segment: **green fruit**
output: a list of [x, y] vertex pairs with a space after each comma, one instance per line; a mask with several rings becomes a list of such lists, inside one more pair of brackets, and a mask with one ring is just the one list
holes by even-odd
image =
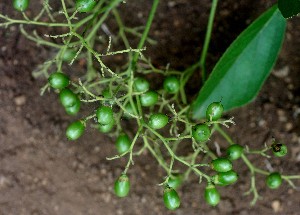
[[213, 177], [213, 183], [217, 185], [224, 186], [229, 185], [235, 183], [238, 179], [238, 175], [235, 171], [231, 170], [230, 171], [224, 172], [218, 172], [218, 174], [214, 176]]
[[123, 133], [119, 135], [116, 141], [116, 147], [119, 154], [121, 154], [129, 150], [131, 145], [131, 141], [128, 135], [124, 133]]
[[214, 187], [216, 186], [209, 184], [211, 185], [209, 185], [205, 188], [204, 197], [205, 201], [210, 205], [212, 206], [216, 206], [219, 203], [220, 199], [220, 195], [216, 188]]
[[175, 174], [177, 175], [173, 175], [169, 178], [168, 182], [168, 186], [174, 189], [177, 189], [182, 184], [183, 180], [183, 175], [179, 174]]
[[115, 182], [114, 186], [114, 190], [115, 194], [119, 197], [126, 197], [128, 194], [130, 190], [130, 182], [128, 176], [126, 174], [122, 174]]
[[232, 168], [232, 164], [230, 160], [226, 158], [218, 158], [214, 160], [213, 160], [211, 164], [212, 169], [218, 172], [227, 172], [231, 170]]
[[164, 81], [163, 85], [164, 89], [167, 93], [174, 94], [178, 92], [180, 88], [180, 83], [177, 77], [173, 76], [168, 76]]
[[274, 155], [278, 157], [282, 157], [286, 155], [288, 151], [287, 146], [285, 144], [275, 143], [271, 145], [273, 152]]
[[158, 93], [154, 91], [149, 91], [145, 93], [140, 96], [141, 105], [147, 107], [152, 106], [156, 104], [158, 100]]
[[70, 140], [75, 140], [79, 138], [83, 133], [85, 129], [85, 125], [80, 121], [76, 121], [72, 123], [67, 127], [66, 134], [67, 138]]
[[66, 49], [62, 57], [62, 60], [66, 62], [69, 62], [73, 60], [73, 59], [76, 55], [76, 51], [75, 51], [71, 49]]
[[169, 119], [166, 115], [159, 113], [155, 113], [157, 114], [152, 114], [149, 119], [149, 126], [154, 129], [160, 129], [167, 125]]
[[113, 100], [113, 96], [109, 89], [104, 89], [102, 92], [102, 96], [106, 99], [108, 100], [103, 101], [103, 105], [107, 105], [111, 106], [116, 102]]
[[112, 108], [111, 108], [107, 106], [100, 106], [96, 111], [96, 115], [98, 119], [98, 122], [103, 125], [107, 125], [111, 123], [113, 120], [114, 119], [113, 114]]
[[104, 124], [99, 124], [99, 128], [98, 126], [99, 131], [103, 133], [107, 133], [111, 131], [113, 129], [115, 122], [114, 118], [109, 124], [103, 125]]
[[214, 102], [212, 103], [211, 103], [208, 107], [206, 111], [206, 117], [208, 121], [216, 121], [221, 118], [222, 114], [224, 109], [222, 104], [220, 103], [222, 102]]
[[168, 187], [167, 186], [164, 190], [163, 198], [165, 206], [170, 210], [174, 210], [178, 208], [180, 205], [180, 198], [177, 193], [173, 188]]
[[226, 151], [227, 155], [227, 158], [230, 160], [235, 160], [241, 157], [243, 153], [244, 149], [244, 147], [238, 144], [234, 144], [230, 146], [229, 146]]
[[134, 111], [129, 101], [125, 106], [124, 109], [125, 107], [126, 113], [124, 110], [124, 117], [128, 118], [132, 118], [132, 116], [130, 114], [134, 115]]
[[91, 12], [97, 3], [95, 0], [76, 0], [76, 9], [80, 12]]
[[57, 89], [62, 89], [68, 86], [70, 82], [70, 80], [68, 76], [63, 73], [59, 72], [54, 72], [56, 73], [53, 73], [49, 76], [48, 81], [48, 82], [52, 88]]
[[266, 183], [269, 188], [272, 189], [277, 189], [282, 183], [282, 179], [281, 174], [277, 172], [272, 172], [274, 173], [269, 174], [266, 179]]
[[74, 103], [76, 104], [70, 107], [67, 107], [65, 108], [66, 112], [68, 115], [72, 115], [72, 116], [77, 114], [79, 112], [81, 105], [81, 101], [78, 99], [76, 103]]
[[210, 136], [211, 136], [211, 132], [208, 126], [209, 125], [204, 124], [200, 124], [195, 126], [194, 126], [192, 130], [192, 135], [194, 139], [198, 142], [204, 142], [208, 140], [209, 140]]
[[28, 8], [29, 4], [29, 0], [13, 0], [13, 7], [17, 10], [23, 12]]
[[103, 97], [106, 99], [112, 99], [112, 94], [111, 94], [109, 89], [104, 89], [102, 92]]
[[77, 95], [70, 90], [71, 89], [65, 88], [61, 90], [59, 96], [61, 104], [66, 108], [69, 107], [71, 107], [77, 104], [79, 99], [78, 99]]
[[148, 90], [149, 90], [149, 82], [145, 79], [141, 77], [139, 77], [135, 79], [134, 84], [134, 90], [138, 92], [144, 92]]

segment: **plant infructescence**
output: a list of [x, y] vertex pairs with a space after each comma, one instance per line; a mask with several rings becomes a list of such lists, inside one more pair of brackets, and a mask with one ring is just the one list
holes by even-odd
[[[143, 150], [148, 150], [157, 161], [160, 167], [166, 171], [166, 176], [161, 184], [163, 188], [162, 201], [168, 209], [174, 210], [180, 206], [180, 197], [176, 190], [184, 180], [188, 180], [191, 171], [199, 177], [199, 181], [206, 184], [203, 194], [205, 201], [212, 206], [216, 206], [223, 197], [218, 190], [218, 186], [230, 186], [238, 180], [238, 169], [233, 168], [234, 161], [241, 158], [251, 172], [251, 186], [249, 192], [253, 194], [253, 205], [259, 197], [255, 184], [255, 174], [265, 175], [267, 186], [273, 189], [278, 188], [284, 180], [294, 187], [293, 179], [299, 179], [300, 175], [284, 175], [278, 172], [269, 172], [253, 165], [246, 156], [250, 154], [269, 157], [268, 150], [276, 157], [284, 157], [288, 151], [287, 146], [274, 140], [270, 146], [266, 145], [262, 150], [251, 150], [241, 144], [236, 144], [223, 128], [235, 123], [232, 118], [222, 119], [223, 112], [246, 104], [254, 98], [273, 67], [281, 47], [285, 31], [286, 21], [275, 5], [260, 16], [233, 42], [215, 66], [208, 78], [205, 63], [212, 31], [212, 27], [218, 1], [213, 0], [202, 52], [199, 61], [182, 71], [155, 68], [143, 53], [146, 40], [150, 44], [154, 41], [147, 37], [160, 0], [154, 0], [148, 19], [143, 29], [125, 27], [117, 8], [121, 4], [127, 4], [120, 0], [61, 0], [61, 11], [53, 12], [48, 0], [44, 0], [40, 12], [31, 17], [27, 17], [26, 10], [31, 8], [29, 0], [13, 0], [11, 5], [24, 17], [15, 19], [0, 13], [1, 22], [0, 27], [16, 24], [24, 36], [40, 45], [50, 46], [57, 53], [33, 72], [34, 77], [43, 76], [49, 80], [41, 90], [42, 95], [48, 90], [57, 93], [62, 106], [67, 114], [81, 116], [81, 120], [75, 120], [66, 128], [66, 135], [69, 140], [77, 140], [83, 135], [85, 130], [95, 126], [101, 133], [108, 133], [116, 138], [116, 155], [106, 159], [110, 160], [127, 157], [128, 161], [122, 173], [116, 180], [114, 187], [115, 194], [120, 197], [126, 197], [134, 185], [130, 183], [130, 175], [129, 170], [135, 157], [142, 155]], [[196, 99], [189, 104], [186, 95], [185, 86], [193, 73], [201, 69], [203, 84]], [[229, 145], [222, 158], [211, 148], [210, 139], [215, 132], [222, 136]], [[31, 33], [26, 30], [26, 24], [60, 29], [60, 34], [40, 36], [35, 32]], [[125, 55], [127, 62], [116, 69], [111, 69], [105, 62], [105, 58], [116, 55]], [[65, 69], [66, 64], [72, 66], [82, 61], [86, 62], [86, 71], [80, 76], [66, 74]], [[121, 119], [132, 120], [136, 122], [135, 134], [131, 137], [126, 133], [126, 129], [122, 128]], [[157, 89], [153, 89], [147, 77], [151, 73], [164, 78], [163, 85]], [[187, 156], [178, 156], [178, 146], [183, 141], [190, 141], [191, 153]], [[106, 22], [108, 18], [115, 19], [118, 27], [117, 35], [113, 36], [107, 29]], [[88, 117], [80, 115], [81, 108], [93, 102], [97, 107]], [[140, 38], [137, 48], [133, 48], [128, 38], [129, 34]], [[291, 11], [281, 2], [281, 9], [286, 16], [295, 15], [295, 10]], [[116, 41], [122, 41], [117, 47], [126, 47], [111, 51]], [[163, 147], [167, 151], [167, 155], [161, 153]]]

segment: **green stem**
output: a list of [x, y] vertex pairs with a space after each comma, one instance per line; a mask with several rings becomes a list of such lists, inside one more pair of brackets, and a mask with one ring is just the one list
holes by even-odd
[[164, 137], [160, 135], [160, 134], [150, 127], [148, 125], [144, 124], [145, 129], [146, 128], [161, 140], [169, 153], [171, 157], [172, 157], [176, 160], [180, 162], [190, 168], [201, 177], [205, 177], [207, 181], [210, 181], [210, 176], [207, 175], [202, 172], [192, 165], [186, 161], [177, 156], [172, 150], [169, 145], [168, 142], [165, 141]]
[[213, 27], [213, 23], [217, 6], [218, 2], [218, 0], [213, 0], [212, 3], [212, 4], [209, 17], [207, 29], [205, 37], [204, 45], [202, 51], [200, 59], [200, 64], [202, 76], [202, 78], [203, 84], [206, 80], [206, 70], [205, 65], [207, 53], [209, 45], [211, 39], [211, 35]]
[[[154, 0], [153, 3], [151, 10], [149, 14], [149, 16], [146, 24], [145, 29], [139, 42], [137, 49], [141, 49], [143, 47], [149, 32], [151, 26], [154, 18], [155, 13], [157, 9], [158, 3], [159, 5], [159, 0]], [[132, 70], [135, 70], [136, 64], [138, 60], [139, 54], [140, 53], [134, 53], [132, 61]]]

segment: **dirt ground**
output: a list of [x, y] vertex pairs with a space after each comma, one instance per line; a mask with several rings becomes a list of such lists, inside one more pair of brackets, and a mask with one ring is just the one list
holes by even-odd
[[[203, 185], [198, 185], [196, 177], [192, 177], [178, 190], [182, 200], [182, 206], [174, 212], [167, 211], [163, 205], [161, 187], [157, 186], [165, 174], [149, 154], [135, 160], [135, 164], [129, 171], [132, 187], [130, 194], [127, 198], [119, 199], [114, 196], [112, 189], [115, 178], [120, 174], [127, 160], [107, 161], [105, 158], [115, 154], [113, 140], [90, 128], [78, 142], [68, 142], [64, 135], [65, 128], [74, 118], [65, 115], [54, 93], [47, 93], [44, 97], [39, 97], [39, 90], [46, 80], [35, 80], [30, 73], [52, 53], [49, 48], [39, 47], [23, 38], [15, 25], [5, 29], [0, 29], [0, 204], [0, 215], [94, 215], [98, 214], [115, 215], [127, 215], [144, 214], [149, 215], [172, 214], [207, 214], [211, 215], [220, 214], [263, 215], [276, 214], [295, 215], [300, 213], [300, 191], [293, 190], [285, 182], [279, 189], [274, 191], [266, 188], [263, 177], [258, 176], [257, 187], [263, 198], [253, 207], [249, 206], [252, 196], [242, 195], [250, 186], [250, 173], [242, 162], [237, 163], [240, 180], [230, 188], [219, 188], [223, 199], [215, 209], [207, 206], [203, 199]], [[258, 159], [251, 157], [253, 163], [264, 168], [272, 168], [285, 174], [300, 174], [300, 75], [300, 21], [299, 17], [288, 20], [288, 28], [283, 49], [274, 70], [256, 99], [250, 105], [228, 113], [234, 117], [237, 125], [228, 130], [236, 142], [255, 148], [260, 148], [274, 136], [289, 146], [289, 153], [287, 157], [268, 161], [264, 158]], [[169, 62], [173, 68], [182, 69], [196, 61], [200, 56], [210, 4], [210, 0], [161, 0], [151, 33], [151, 37], [159, 42], [156, 46], [148, 46], [148, 52], [155, 65], [165, 66]], [[253, 20], [275, 2], [252, 0], [239, 1], [227, 0], [219, 3], [208, 59], [210, 69], [235, 37]], [[121, 7], [121, 13], [127, 26], [140, 25], [144, 23], [152, 1], [131, 0]], [[11, 8], [11, 2], [7, 0], [0, 3], [0, 13], [12, 16], [18, 16]], [[220, 138], [215, 139], [221, 146], [226, 144]], [[294, 182], [300, 187], [300, 180]], [[131, 11], [140, 11], [135, 14]], [[191, 86], [192, 91], [197, 90]]]

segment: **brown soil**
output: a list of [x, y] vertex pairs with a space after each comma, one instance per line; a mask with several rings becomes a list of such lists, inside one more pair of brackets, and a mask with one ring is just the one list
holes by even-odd
[[[208, 207], [203, 200], [203, 185], [197, 184], [197, 179], [193, 177], [178, 190], [183, 202], [179, 210], [172, 212], [167, 211], [162, 202], [162, 189], [157, 185], [165, 174], [150, 155], [146, 154], [141, 158], [137, 158], [129, 173], [132, 183], [132, 189], [129, 197], [122, 199], [116, 198], [112, 191], [114, 180], [123, 170], [126, 160], [106, 161], [107, 157], [115, 154], [113, 140], [90, 128], [78, 142], [68, 142], [64, 135], [65, 128], [72, 118], [65, 115], [54, 93], [47, 93], [44, 97], [39, 97], [39, 89], [46, 81], [32, 79], [31, 72], [50, 55], [51, 49], [36, 46], [22, 37], [16, 25], [5, 29], [0, 29], [0, 78], [0, 215], [50, 215], [54, 214], [65, 215], [125, 214], [129, 215], [138, 214], [244, 214], [300, 214], [300, 191], [292, 190], [285, 182], [280, 189], [274, 191], [266, 188], [263, 177], [258, 176], [257, 187], [263, 198], [253, 207], [249, 206], [252, 196], [244, 196], [243, 193], [250, 187], [250, 173], [242, 162], [237, 163], [240, 180], [230, 188], [221, 188], [222, 202], [215, 208]], [[272, 168], [285, 174], [300, 174], [300, 141], [299, 130], [300, 78], [299, 74], [300, 64], [300, 18], [289, 19], [285, 43], [278, 62], [259, 95], [251, 104], [230, 113], [238, 124], [229, 130], [236, 142], [255, 148], [260, 148], [273, 136], [288, 144], [290, 155], [282, 159], [272, 159], [269, 164], [265, 158], [251, 158], [254, 163], [263, 168]], [[168, 1], [162, 0], [150, 36], [159, 42], [156, 46], [148, 46], [149, 55], [157, 66], [164, 66], [169, 62], [173, 68], [182, 69], [196, 61], [200, 55], [210, 4], [208, 0], [199, 1], [177, 0]], [[231, 0], [221, 2], [218, 8], [212, 42], [209, 51], [210, 69], [233, 39], [255, 18], [272, 4], [268, 1], [254, 1], [246, 0], [241, 3]], [[143, 25], [152, 2], [133, 0], [122, 6], [122, 14], [127, 26]], [[18, 16], [11, 8], [10, 1], [0, 2], [0, 13], [12, 16]], [[217, 137], [218, 143], [223, 147], [226, 143]], [[295, 184], [300, 185], [299, 179]], [[136, 15], [133, 11], [139, 11]]]

